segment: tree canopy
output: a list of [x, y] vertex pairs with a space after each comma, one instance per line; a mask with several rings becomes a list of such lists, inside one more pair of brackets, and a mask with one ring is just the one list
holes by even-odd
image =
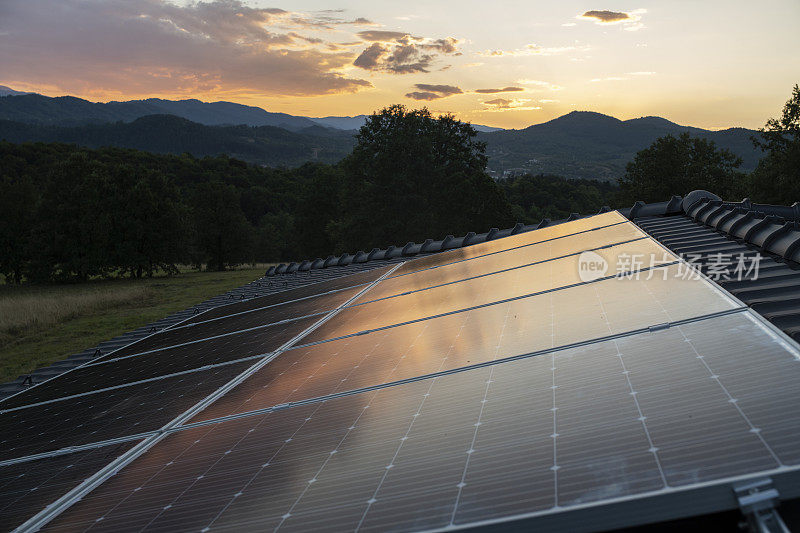
[[754, 144], [763, 150], [765, 154], [750, 179], [750, 187], [755, 198], [764, 203], [792, 203], [800, 200], [800, 86], [794, 85], [790, 99], [785, 104], [780, 117], [769, 119], [758, 137], [753, 137]]
[[696, 189], [707, 189], [723, 197], [736, 197], [742, 194], [742, 173], [736, 171], [742, 160], [727, 150], [717, 148], [716, 144], [712, 141], [684, 133], [676, 137], [669, 135], [659, 138], [649, 147], [637, 153], [633, 161], [627, 164], [625, 175], [619, 180], [622, 191], [621, 201], [626, 205], [638, 200], [648, 202], [668, 200], [672, 195], [682, 195]]
[[363, 249], [439, 237], [473, 230], [478, 231], [512, 223], [511, 211], [500, 190], [485, 172], [486, 165], [485, 144], [476, 140], [477, 133], [471, 125], [458, 121], [451, 115], [433, 116], [428, 109], [408, 110], [403, 105], [393, 105], [370, 116], [356, 137], [357, 143], [352, 152], [342, 163], [344, 183], [341, 205], [344, 217], [334, 227], [335, 238], [342, 246]]

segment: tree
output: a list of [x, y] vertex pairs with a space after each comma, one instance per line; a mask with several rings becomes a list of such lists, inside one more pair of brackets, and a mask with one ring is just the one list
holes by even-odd
[[370, 116], [356, 137], [357, 143], [352, 152], [343, 162], [344, 178], [340, 216], [329, 228], [340, 251], [370, 248], [440, 237], [472, 230], [481, 231], [493, 226], [506, 226], [512, 223], [511, 209], [498, 187], [485, 172], [486, 163], [485, 144], [474, 139], [478, 133], [470, 125], [459, 121], [449, 114], [434, 118], [428, 109], [408, 110], [403, 105], [393, 105]]
[[750, 185], [750, 193], [754, 200], [770, 203], [789, 204], [800, 200], [800, 86], [794, 85], [791, 98], [785, 104], [780, 118], [769, 118], [764, 128], [759, 129], [760, 135], [753, 138], [753, 143], [767, 153], [760, 161], [751, 178]]
[[111, 195], [106, 200], [104, 207], [112, 212], [111, 220], [112, 262], [123, 272], [139, 278], [144, 274], [151, 276], [159, 268], [170, 274], [178, 273], [177, 265], [187, 254], [187, 234], [185, 209], [181, 206], [177, 188], [167, 177], [149, 170], [136, 169], [126, 164], [116, 164], [109, 172], [109, 178], [115, 183]]
[[252, 257], [251, 242], [252, 231], [241, 209], [239, 192], [232, 186], [217, 181], [200, 184], [195, 190], [192, 199], [192, 216], [196, 233], [196, 243], [199, 262], [207, 262], [208, 268], [220, 271], [225, 270], [226, 267], [244, 262]]
[[744, 175], [736, 170], [741, 164], [741, 159], [726, 149], [718, 149], [713, 141], [691, 136], [686, 132], [677, 137], [670, 135], [659, 138], [649, 147], [638, 152], [633, 161], [627, 164], [625, 176], [620, 179], [621, 193], [620, 202], [630, 204], [638, 200], [647, 202], [668, 200], [672, 195], [682, 195], [697, 189], [706, 189], [720, 196], [734, 198], [742, 194]]
[[37, 209], [38, 198], [33, 180], [29, 176], [25, 175], [15, 177], [0, 175], [0, 238], [0, 274], [4, 275], [7, 281], [13, 283], [20, 283], [29, 261], [33, 240], [33, 229], [36, 222], [35, 216]]

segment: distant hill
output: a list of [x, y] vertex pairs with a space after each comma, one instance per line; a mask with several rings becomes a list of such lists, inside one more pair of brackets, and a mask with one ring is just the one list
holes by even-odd
[[137, 100], [122, 102], [96, 103], [69, 96], [50, 98], [36, 93], [0, 98], [0, 119], [36, 124], [59, 125], [77, 125], [123, 121], [129, 122], [144, 116], [158, 114], [172, 114], [204, 125], [233, 125], [244, 124], [252, 126], [272, 126], [295, 130], [315, 126], [315, 122], [304, 117], [297, 117], [282, 113], [271, 113], [257, 107], [249, 106], [226, 102], [205, 103], [195, 99], [177, 101], [158, 99]]
[[[129, 122], [143, 116], [157, 114], [171, 114], [205, 125], [228, 125], [275, 126], [294, 131], [317, 125], [340, 130], [358, 130], [364, 123], [367, 115], [322, 117], [316, 118], [270, 112], [258, 107], [222, 101], [209, 103], [194, 99], [180, 100], [152, 99], [117, 102], [97, 103], [70, 96], [52, 97], [16, 91], [0, 85], [0, 96], [14, 96], [14, 98], [0, 100], [0, 119], [39, 124], [68, 125], [122, 121]], [[478, 131], [496, 131], [500, 129], [487, 126], [474, 125]]]
[[362, 115], [352, 117], [342, 116], [314, 117], [310, 117], [311, 120], [320, 125], [327, 127], [345, 130], [358, 130], [365, 123], [367, 115]]
[[0, 97], [7, 96], [14, 96], [18, 95], [31, 94], [26, 92], [18, 91], [14, 90], [6, 86], [4, 86], [0, 85]]
[[272, 126], [208, 126], [171, 115], [147, 115], [127, 123], [123, 122], [69, 126], [37, 125], [12, 121], [0, 120], [0, 138], [15, 143], [31, 141], [72, 143], [89, 147], [113, 146], [137, 149], [156, 153], [179, 154], [187, 152], [197, 157], [224, 154], [256, 164], [271, 166], [298, 166], [310, 160], [331, 163], [338, 161], [350, 152], [354, 143], [354, 138], [350, 133], [327, 129], [316, 125], [296, 132]]
[[[358, 115], [353, 117], [347, 117], [333, 116], [313, 118], [315, 117], [309, 117], [311, 120], [323, 126], [346, 130], [356, 130], [363, 126], [368, 115]], [[480, 132], [486, 132], [501, 131], [502, 128], [473, 124], [473, 127]]]
[[[13, 142], [32, 141], [59, 141], [91, 146], [112, 145], [165, 153], [189, 152], [197, 156], [225, 153], [253, 163], [271, 165], [298, 165], [311, 160], [333, 162], [348, 154], [354, 143], [353, 134], [364, 122], [366, 114], [353, 117], [335, 116], [313, 118], [268, 112], [261, 108], [226, 102], [205, 103], [198, 100], [174, 100], [151, 99], [122, 102], [95, 103], [69, 96], [52, 98], [36, 94], [15, 94], [0, 97], [0, 137]], [[625, 166], [638, 151], [648, 146], [658, 137], [685, 132], [710, 139], [740, 156], [744, 162], [742, 170], [753, 170], [762, 154], [751, 145], [750, 137], [755, 131], [741, 128], [713, 131], [679, 125], [659, 117], [646, 117], [623, 121], [600, 113], [576, 111], [550, 121], [519, 130], [503, 130], [475, 124], [480, 139], [486, 141], [490, 169], [500, 172], [514, 168], [537, 174], [543, 173], [575, 178], [614, 180], [624, 173]], [[0, 86], [0, 91], [17, 91]]]
[[750, 137], [758, 132], [742, 128], [713, 131], [679, 125], [659, 117], [646, 117], [624, 121], [595, 112], [576, 111], [550, 121], [520, 130], [506, 130], [478, 135], [486, 142], [490, 169], [499, 171], [512, 168], [523, 168], [535, 173], [548, 173], [573, 178], [615, 179], [624, 173], [625, 164], [640, 150], [647, 147], [657, 138], [669, 134], [675, 135], [685, 132], [712, 140], [720, 147], [728, 149], [743, 159], [742, 170], [753, 170], [762, 154], [753, 147]]

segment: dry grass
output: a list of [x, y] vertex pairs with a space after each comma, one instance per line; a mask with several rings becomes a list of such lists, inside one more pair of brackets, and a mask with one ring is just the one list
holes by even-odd
[[109, 310], [125, 305], [141, 305], [152, 299], [155, 294], [151, 286], [126, 284], [124, 285], [108, 285], [84, 286], [24, 287], [0, 297], [0, 347], [4, 346], [24, 335], [31, 332], [44, 330], [80, 316]]
[[263, 276], [265, 265], [246, 265], [236, 270], [223, 272], [202, 272], [183, 270], [176, 276], [140, 279], [97, 280], [79, 284], [28, 286], [0, 285], [0, 383], [12, 380], [41, 366], [46, 366], [67, 356], [196, 304]]

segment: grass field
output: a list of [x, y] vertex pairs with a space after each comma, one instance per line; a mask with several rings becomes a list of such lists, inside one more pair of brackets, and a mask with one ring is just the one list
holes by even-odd
[[25, 286], [0, 285], [0, 383], [11, 381], [20, 375], [47, 365], [121, 334], [201, 302], [209, 298], [250, 282], [262, 276], [266, 268], [260, 266], [224, 272], [183, 272], [175, 276], [136, 280], [101, 280], [80, 284]]

